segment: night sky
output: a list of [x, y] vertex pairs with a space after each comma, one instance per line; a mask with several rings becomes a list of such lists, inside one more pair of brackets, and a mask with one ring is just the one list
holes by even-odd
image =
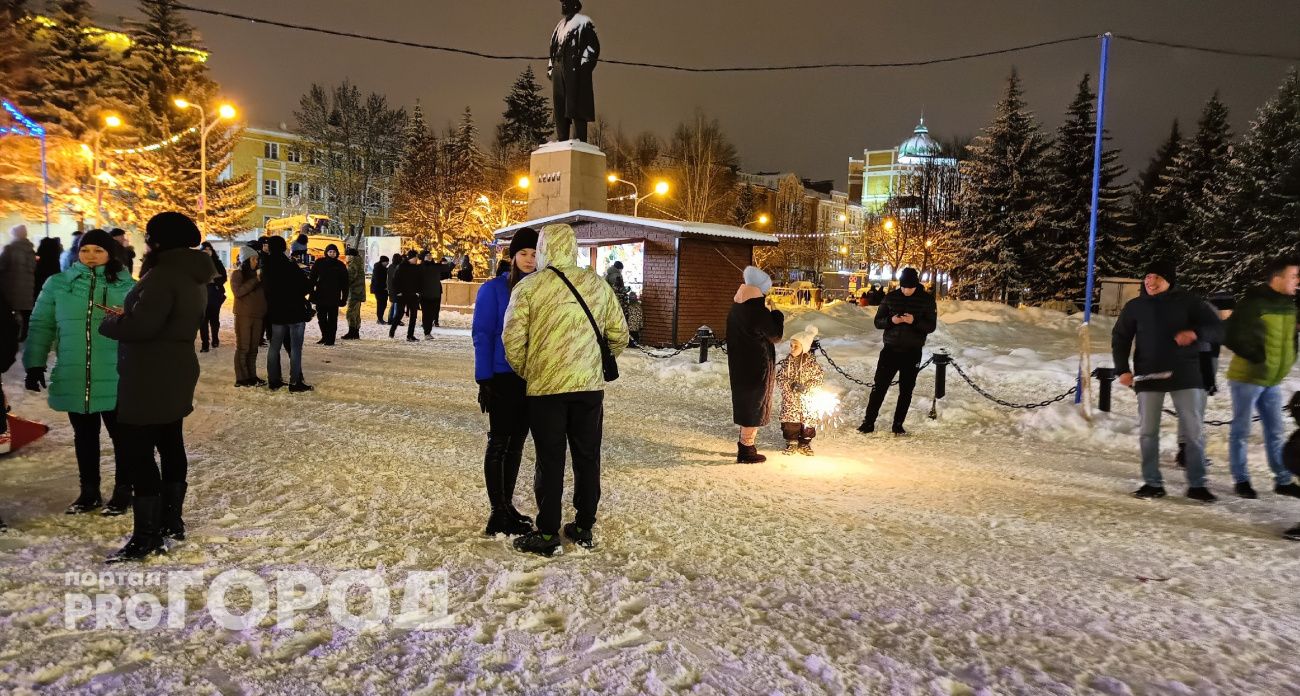
[[[655, 0], [586, 0], [584, 11], [595, 19], [606, 57], [695, 66], [917, 60], [1107, 31], [1175, 42], [1300, 55], [1300, 1], [1256, 0], [1246, 3], [1161, 0], [1076, 2], [1010, 1], [889, 2], [861, 0]], [[935, 137], [973, 135], [987, 122], [1011, 67], [1020, 69], [1030, 105], [1047, 128], [1056, 126], [1083, 73], [1097, 71], [1097, 43], [1082, 43], [920, 68], [832, 70], [800, 73], [694, 75], [606, 65], [596, 72], [597, 107], [606, 120], [634, 133], [647, 128], [665, 135], [698, 107], [719, 118], [741, 154], [744, 169], [795, 171], [810, 178], [833, 178], [843, 188], [848, 157], [865, 149], [893, 147], [908, 136], [922, 110]], [[439, 127], [472, 106], [486, 135], [501, 115], [503, 97], [524, 63], [480, 59], [319, 35], [188, 13], [211, 51], [213, 73], [252, 124], [276, 128], [290, 122], [299, 97], [313, 82], [332, 84], [346, 78], [407, 108], [419, 98], [430, 122]], [[1232, 112], [1233, 127], [1240, 133], [1289, 68], [1284, 61], [1224, 57], [1117, 42], [1113, 45], [1108, 126], [1129, 167], [1142, 167], [1176, 116], [1190, 130], [1204, 101], [1217, 89]], [[558, 14], [558, 0], [195, 0], [196, 5], [279, 20], [496, 53], [543, 55]], [[110, 24], [135, 13], [133, 0], [95, 0], [96, 11]]]

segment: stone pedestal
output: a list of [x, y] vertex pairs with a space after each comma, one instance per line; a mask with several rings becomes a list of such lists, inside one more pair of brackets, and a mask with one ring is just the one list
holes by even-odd
[[533, 220], [580, 210], [608, 212], [608, 190], [606, 156], [598, 147], [581, 141], [572, 140], [564, 142], [545, 144], [532, 153], [531, 160], [528, 218]]

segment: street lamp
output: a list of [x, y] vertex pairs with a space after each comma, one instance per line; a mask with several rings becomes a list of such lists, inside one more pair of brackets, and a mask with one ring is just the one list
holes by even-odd
[[[194, 104], [183, 98], [177, 97], [173, 102], [176, 107], [182, 110], [191, 109], [198, 110], [200, 117], [200, 153], [201, 157], [200, 170], [200, 193], [199, 206], [202, 228], [205, 234], [207, 233], [207, 207], [206, 203], [207, 175], [207, 155], [206, 142], [211, 131], [223, 120], [233, 120], [237, 114], [234, 107], [228, 103], [220, 105], [213, 114], [209, 115], [201, 106]], [[209, 117], [213, 118], [211, 124], [207, 122]]]
[[639, 217], [639, 206], [641, 202], [655, 195], [664, 196], [670, 191], [670, 184], [665, 180], [660, 180], [655, 183], [653, 191], [645, 196], [640, 196], [639, 192], [639, 188], [636, 184], [618, 177], [617, 174], [611, 173], [607, 177], [607, 181], [612, 185], [619, 183], [627, 184], [632, 187], [634, 191], [633, 198], [635, 199], [634, 210], [634, 217]]
[[766, 213], [760, 214], [757, 219], [744, 224], [741, 229], [747, 228], [751, 225], [755, 225], [766, 226], [770, 221], [770, 217]]
[[96, 227], [103, 227], [103, 221], [101, 177], [99, 172], [100, 160], [99, 154], [101, 138], [106, 131], [122, 127], [124, 123], [120, 116], [113, 114], [109, 114], [103, 117], [103, 127], [94, 131], [93, 144], [91, 151], [91, 175], [94, 181], [96, 204]]

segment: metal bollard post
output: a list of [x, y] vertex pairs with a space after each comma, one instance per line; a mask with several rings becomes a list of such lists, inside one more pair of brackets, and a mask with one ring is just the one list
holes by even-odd
[[1111, 412], [1112, 404], [1112, 386], [1115, 379], [1114, 368], [1108, 367], [1099, 367], [1095, 369], [1097, 377], [1100, 383], [1098, 409], [1102, 412]]
[[709, 326], [702, 326], [697, 331], [695, 339], [699, 342], [700, 348], [699, 363], [702, 364], [708, 362], [708, 356], [709, 348], [714, 339], [714, 334]]
[[941, 349], [938, 353], [934, 354], [933, 361], [936, 369], [935, 386], [935, 395], [930, 414], [929, 416], [931, 420], [936, 420], [938, 416], [937, 411], [937, 403], [946, 396], [946, 371], [947, 367], [952, 361], [951, 357], [945, 350]]

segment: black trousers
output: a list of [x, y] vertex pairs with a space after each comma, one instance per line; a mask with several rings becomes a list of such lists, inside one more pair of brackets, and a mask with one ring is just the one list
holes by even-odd
[[225, 299], [224, 294], [220, 299], [210, 298], [206, 306], [203, 319], [200, 326], [200, 337], [203, 346], [215, 345], [219, 344], [220, 312]]
[[386, 310], [388, 303], [388, 294], [385, 292], [373, 292], [377, 305], [377, 318], [380, 323], [385, 323], [385, 318]]
[[[183, 419], [171, 423], [155, 425], [138, 425], [118, 423], [119, 445], [124, 451], [126, 463], [130, 470], [134, 494], [138, 497], [159, 496], [164, 482], [171, 483], [184, 483], [187, 478], [188, 464], [183, 435]], [[155, 460], [156, 451], [159, 459]], [[159, 467], [161, 461], [161, 473]]]
[[567, 448], [573, 458], [575, 521], [580, 528], [590, 529], [594, 526], [601, 493], [600, 482], [600, 458], [603, 427], [603, 390], [531, 397], [527, 399], [528, 419], [536, 450], [535, 493], [538, 507], [537, 530], [545, 534], [558, 534], [561, 523]]
[[563, 142], [569, 140], [571, 131], [574, 131], [573, 137], [584, 142], [587, 140], [588, 130], [588, 122], [580, 119], [576, 120], [561, 117], [556, 109], [555, 117], [557, 137], [559, 141]]
[[81, 489], [82, 493], [94, 493], [99, 491], [101, 483], [100, 470], [100, 461], [101, 449], [100, 444], [101, 422], [108, 432], [110, 439], [114, 443], [115, 463], [115, 486], [130, 485], [130, 474], [126, 465], [115, 411], [84, 414], [67, 413], [74, 433], [74, 449], [77, 461]]
[[874, 378], [874, 385], [870, 395], [864, 423], [874, 424], [879, 415], [885, 396], [896, 375], [899, 379], [899, 394], [893, 422], [895, 426], [903, 426], [910, 406], [919, 370], [922, 353], [921, 348], [903, 349], [886, 345], [881, 352]]
[[[420, 304], [418, 298], [407, 298], [405, 295], [394, 299], [394, 303], [399, 309], [398, 318], [406, 317], [408, 338], [414, 338], [415, 334], [415, 329], [418, 319]], [[390, 325], [390, 338], [395, 336], [399, 321], [393, 321]]]
[[493, 510], [503, 509], [511, 505], [529, 427], [525, 380], [513, 373], [496, 374], [490, 379], [491, 399], [488, 406], [489, 430], [484, 472], [489, 502]]
[[433, 327], [439, 325], [439, 318], [441, 302], [441, 295], [437, 295], [430, 298], [422, 298], [420, 302], [421, 311], [423, 314], [423, 329], [425, 336], [430, 335]]
[[798, 441], [805, 444], [811, 441], [816, 435], [816, 429], [805, 425], [804, 423], [782, 422], [781, 426], [783, 438], [787, 441]]
[[30, 319], [32, 312], [31, 310], [17, 311], [16, 313], [20, 318], [18, 342], [21, 343], [25, 341], [28, 334]]
[[317, 303], [317, 317], [319, 326], [324, 344], [328, 345], [332, 345], [336, 342], [338, 323], [338, 318], [339, 308], [336, 302], [326, 302]]

